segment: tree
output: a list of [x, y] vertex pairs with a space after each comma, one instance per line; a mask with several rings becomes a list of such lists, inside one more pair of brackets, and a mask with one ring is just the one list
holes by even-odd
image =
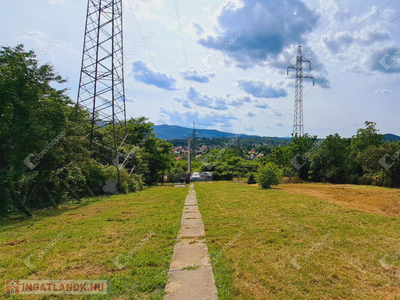
[[384, 143], [384, 135], [377, 133], [380, 131], [376, 129], [376, 123], [367, 121], [365, 123], [365, 128], [358, 129], [357, 134], [352, 137], [351, 143], [350, 154], [349, 153], [350, 159], [350, 167], [355, 177], [361, 177], [363, 174], [363, 170], [360, 164], [356, 162], [356, 157], [367, 148], [370, 146], [374, 146], [378, 147]]
[[291, 176], [298, 175], [301, 179], [306, 180], [308, 176], [309, 167], [309, 163], [308, 159], [298, 162], [301, 168], [297, 168], [292, 164], [293, 160], [297, 157], [302, 160], [302, 157], [306, 156], [310, 150], [317, 146], [316, 141], [318, 136], [309, 136], [307, 134], [301, 137], [296, 136], [292, 138], [292, 143], [287, 146], [283, 147], [277, 147], [273, 149], [271, 154], [266, 160], [271, 162], [279, 166], [284, 172], [285, 176]]
[[[57, 153], [55, 147], [47, 148], [48, 144], [63, 132], [63, 130], [68, 130], [68, 116], [74, 112], [72, 102], [68, 100], [64, 90], [57, 90], [51, 87], [51, 84], [56, 83], [60, 84], [65, 82], [60, 76], [56, 75], [52, 67], [47, 64], [39, 66], [34, 53], [24, 51], [23, 44], [14, 48], [8, 47], [2, 47], [0, 51], [0, 110], [1, 114], [0, 123], [0, 150], [2, 154], [0, 158], [0, 167], [2, 171], [0, 177], [0, 192], [8, 196], [0, 199], [2, 207], [9, 207], [14, 203], [17, 208], [29, 215], [26, 203], [29, 199], [38, 205], [41, 200], [28, 197], [33, 191], [32, 181], [37, 177], [37, 182], [44, 183], [51, 175], [50, 169], [57, 165]], [[39, 153], [46, 148], [46, 159], [42, 159], [38, 168], [28, 175], [28, 168], [24, 163], [31, 153]], [[52, 198], [46, 197], [47, 201]], [[26, 199], [21, 201], [21, 197]]]
[[323, 140], [321, 146], [312, 153], [310, 157], [310, 163], [309, 178], [314, 181], [318, 181], [336, 183], [346, 183], [349, 179], [348, 160], [350, 140], [341, 138], [338, 134], [330, 135]]
[[362, 168], [364, 172], [362, 177], [360, 179], [360, 184], [369, 184], [392, 187], [400, 187], [400, 164], [399, 160], [400, 156], [400, 142], [389, 142], [378, 147], [373, 145], [368, 147], [358, 154], [355, 160]]
[[271, 188], [272, 185], [277, 185], [281, 183], [282, 175], [282, 173], [278, 166], [275, 165], [271, 163], [267, 163], [266, 165], [262, 166], [259, 167], [257, 174], [257, 181], [262, 188], [266, 189]]
[[384, 142], [384, 135], [378, 133], [379, 131], [376, 127], [376, 123], [367, 121], [366, 120], [365, 125], [366, 128], [362, 128], [358, 129], [357, 133], [352, 139], [351, 144], [352, 152], [356, 154], [357, 154], [364, 150], [368, 147], [371, 146], [377, 146], [377, 147], [383, 144]]

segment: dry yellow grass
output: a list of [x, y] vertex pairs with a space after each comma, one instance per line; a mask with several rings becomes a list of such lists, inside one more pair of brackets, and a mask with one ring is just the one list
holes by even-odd
[[381, 214], [400, 217], [400, 189], [393, 189], [370, 186], [340, 185], [316, 183], [304, 183], [302, 184], [283, 184], [278, 187], [278, 189], [290, 193], [311, 196], [343, 206], [358, 209], [367, 212]]
[[[365, 186], [340, 186], [317, 184], [281, 185], [277, 188], [266, 190], [244, 184], [228, 182], [216, 182], [212, 185], [204, 185], [196, 184], [196, 191], [206, 230], [207, 244], [214, 267], [214, 273], [220, 300], [309, 299], [349, 299], [398, 300], [400, 295], [400, 244], [399, 240], [400, 218], [390, 215], [378, 204], [380, 198], [385, 199], [397, 198], [399, 194], [397, 190]], [[380, 213], [362, 211], [348, 206], [345, 199], [357, 208], [364, 199], [371, 202], [369, 210], [375, 209]], [[343, 202], [338, 205], [331, 200], [322, 199], [329, 196]], [[293, 189], [289, 193], [283, 189]], [[314, 196], [306, 194], [312, 191]]]

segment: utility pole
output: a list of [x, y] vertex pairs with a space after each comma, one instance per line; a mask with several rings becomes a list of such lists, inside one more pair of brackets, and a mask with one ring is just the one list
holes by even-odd
[[189, 138], [188, 141], [188, 171], [190, 177], [191, 174], [191, 138]]
[[196, 156], [196, 135], [195, 122], [193, 122], [192, 140], [193, 157], [194, 159]]
[[315, 85], [315, 81], [313, 77], [309, 76], [303, 72], [303, 63], [309, 63], [309, 68], [311, 71], [311, 62], [303, 56], [301, 50], [303, 46], [299, 46], [296, 59], [296, 66], [292, 65], [288, 67], [287, 71], [287, 75], [289, 75], [289, 69], [293, 69], [296, 70], [295, 95], [294, 121], [293, 126], [293, 130], [292, 137], [300, 136], [299, 137], [304, 135], [304, 131], [303, 108], [303, 79], [306, 78], [313, 79], [313, 85]]
[[[118, 134], [126, 135], [126, 115], [123, 60], [123, 33], [122, 0], [88, 0], [87, 13], [82, 61], [77, 104], [87, 110], [90, 115], [90, 127], [86, 134], [89, 138], [87, 147], [94, 151], [94, 155], [100, 156], [109, 163], [117, 166], [119, 178], [119, 155], [118, 151], [124, 142], [124, 137]], [[112, 139], [105, 141], [98, 130], [107, 126], [112, 130]]]

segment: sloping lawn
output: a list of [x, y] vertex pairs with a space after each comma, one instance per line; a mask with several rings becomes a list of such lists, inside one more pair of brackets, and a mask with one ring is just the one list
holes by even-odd
[[316, 197], [316, 198], [329, 201], [339, 205], [355, 208], [367, 212], [400, 217], [400, 189], [383, 188], [381, 187], [371, 186], [349, 185], [350, 184], [341, 185], [317, 183], [306, 183], [302, 184], [281, 184], [278, 189], [291, 193]]
[[[106, 296], [96, 296], [95, 299], [162, 299], [167, 279], [167, 273], [180, 226], [180, 220], [187, 188], [154, 187], [138, 193], [105, 198], [87, 199], [80, 205], [62, 207], [58, 210], [40, 211], [35, 212], [35, 218], [28, 220], [16, 220], [0, 221], [0, 278], [5, 279], [109, 279], [111, 284], [110, 294]], [[41, 296], [24, 297], [24, 299], [52, 299], [57, 297]], [[0, 286], [0, 296], [5, 294], [4, 281]], [[30, 261], [31, 269], [23, 262], [32, 254]], [[67, 296], [72, 299], [86, 299], [82, 296]], [[7, 299], [22, 299], [15, 296]]]
[[[214, 266], [214, 272], [220, 299], [400, 299], [400, 218], [393, 216], [367, 212], [335, 204], [312, 196], [297, 194], [293, 191], [289, 193], [278, 189], [264, 190], [258, 187], [232, 182], [216, 182], [212, 183], [196, 183], [195, 187], [201, 212], [206, 229], [207, 242]], [[392, 190], [382, 188], [379, 193], [374, 192], [377, 198]], [[368, 187], [358, 190], [371, 198]], [[364, 201], [361, 196], [357, 201]], [[300, 184], [296, 189], [302, 189]]]

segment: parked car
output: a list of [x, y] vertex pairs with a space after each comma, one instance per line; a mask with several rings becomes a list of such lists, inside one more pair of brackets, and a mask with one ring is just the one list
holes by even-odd
[[198, 172], [194, 172], [191, 177], [191, 180], [196, 181], [196, 180], [200, 180], [201, 178], [200, 173]]
[[212, 172], [202, 172], [200, 175], [201, 178], [205, 178], [206, 179], [211, 178], [213, 177]]

